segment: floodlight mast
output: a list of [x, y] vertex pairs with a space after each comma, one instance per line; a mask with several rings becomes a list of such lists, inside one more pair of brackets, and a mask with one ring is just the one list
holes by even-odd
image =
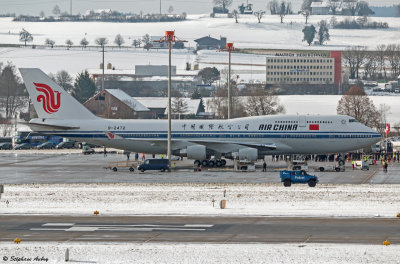
[[171, 131], [171, 57], [172, 43], [181, 42], [186, 42], [188, 41], [178, 39], [175, 35], [175, 31], [166, 31], [165, 35], [162, 39], [154, 41], [155, 42], [168, 42], [169, 50], [169, 56], [168, 77], [168, 129], [167, 150], [167, 159], [171, 160], [171, 136], [172, 138]]
[[232, 102], [231, 85], [230, 87], [231, 77], [231, 53], [234, 49], [233, 43], [226, 43], [226, 44], [225, 48], [221, 49], [221, 51], [227, 51], [229, 55], [228, 72], [228, 82], [227, 86], [228, 92], [228, 119], [231, 119]]

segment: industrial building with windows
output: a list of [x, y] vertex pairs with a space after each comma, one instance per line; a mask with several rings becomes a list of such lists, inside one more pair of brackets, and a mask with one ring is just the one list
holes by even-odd
[[340, 84], [341, 80], [341, 52], [334, 52], [308, 53], [278, 53], [272, 54], [266, 57], [266, 84], [318, 84], [316, 85], [325, 84]]

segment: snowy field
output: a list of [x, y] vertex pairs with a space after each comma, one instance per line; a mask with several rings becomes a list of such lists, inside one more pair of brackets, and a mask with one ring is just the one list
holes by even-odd
[[7, 257], [9, 263], [12, 256], [18, 257], [46, 259], [49, 261], [21, 261], [17, 263], [65, 263], [65, 250], [69, 248], [70, 263], [110, 264], [115, 263], [222, 263], [295, 263], [307, 264], [324, 263], [328, 264], [345, 263], [400, 263], [400, 245], [394, 245], [389, 246], [377, 245], [329, 244], [164, 244], [152, 243], [148, 244], [138, 243], [105, 244], [95, 243], [53, 243], [43, 242], [37, 243], [23, 242], [19, 245], [8, 243], [0, 243], [0, 257]]
[[[314, 189], [305, 185], [295, 185], [289, 188], [285, 188], [280, 184], [267, 184], [267, 179], [265, 184], [230, 184], [226, 185], [206, 184], [65, 184], [5, 185], [5, 191], [1, 198], [0, 209], [0, 214], [46, 214], [69, 215], [92, 215], [95, 210], [99, 211], [101, 215], [236, 215], [240, 216], [257, 215], [270, 216], [361, 217], [394, 217], [399, 213], [400, 195], [400, 185], [318, 185]], [[221, 210], [218, 205], [223, 196], [223, 189], [226, 189], [227, 209]], [[216, 202], [214, 208], [212, 202], [213, 198]], [[7, 208], [6, 200], [10, 201]]]
[[[188, 15], [187, 21], [156, 23], [115, 23], [93, 22], [89, 23], [79, 22], [48, 22], [44, 23], [12, 22], [12, 18], [0, 18], [0, 32], [1, 36], [0, 43], [9, 43], [20, 44], [18, 33], [23, 27], [34, 36], [33, 44], [43, 45], [46, 38], [54, 39], [57, 45], [64, 45], [66, 39], [70, 39], [77, 45], [83, 37], [87, 38], [91, 45], [94, 45], [94, 40], [99, 37], [107, 37], [111, 46], [116, 34], [121, 34], [129, 47], [135, 38], [139, 38], [146, 34], [153, 36], [162, 36], [166, 30], [175, 30], [178, 37], [189, 41], [189, 45], [193, 48], [195, 39], [210, 35], [214, 37], [225, 36], [239, 48], [309, 49], [308, 44], [302, 41], [303, 37], [302, 29], [305, 25], [305, 18], [301, 15], [289, 15], [284, 18], [284, 23], [280, 23], [279, 15], [266, 15], [259, 24], [254, 15], [241, 15], [237, 24], [233, 18], [220, 17], [211, 19], [208, 13], [200, 15]], [[369, 29], [361, 30], [330, 29], [331, 40], [325, 46], [313, 46], [314, 49], [340, 50], [353, 45], [364, 45], [374, 48], [379, 44], [398, 43], [400, 39], [400, 35], [395, 33], [399, 31], [400, 23], [400, 18], [388, 18], [372, 17], [369, 21], [385, 22], [389, 23], [389, 28], [382, 30]], [[331, 16], [314, 16], [309, 17], [309, 23], [315, 25], [322, 20], [329, 20]], [[338, 21], [347, 17], [337, 16]]]

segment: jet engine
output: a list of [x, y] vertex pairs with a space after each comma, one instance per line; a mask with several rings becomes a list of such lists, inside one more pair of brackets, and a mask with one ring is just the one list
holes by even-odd
[[198, 160], [202, 160], [206, 159], [206, 147], [202, 145], [195, 145], [193, 146], [188, 146], [186, 152], [187, 150], [187, 158], [190, 159]]
[[256, 161], [258, 157], [258, 150], [254, 148], [246, 148], [242, 149], [239, 149], [238, 153], [239, 155], [239, 159], [242, 160]]

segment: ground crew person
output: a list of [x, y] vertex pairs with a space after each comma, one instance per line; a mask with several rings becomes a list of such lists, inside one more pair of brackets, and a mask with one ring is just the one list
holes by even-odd
[[382, 162], [382, 166], [384, 173], [385, 171], [385, 165], [386, 163], [383, 159]]
[[263, 172], [266, 172], [267, 165], [265, 161], [264, 160], [263, 167]]
[[352, 164], [352, 168], [354, 171], [355, 167], [355, 161], [353, 159]]

